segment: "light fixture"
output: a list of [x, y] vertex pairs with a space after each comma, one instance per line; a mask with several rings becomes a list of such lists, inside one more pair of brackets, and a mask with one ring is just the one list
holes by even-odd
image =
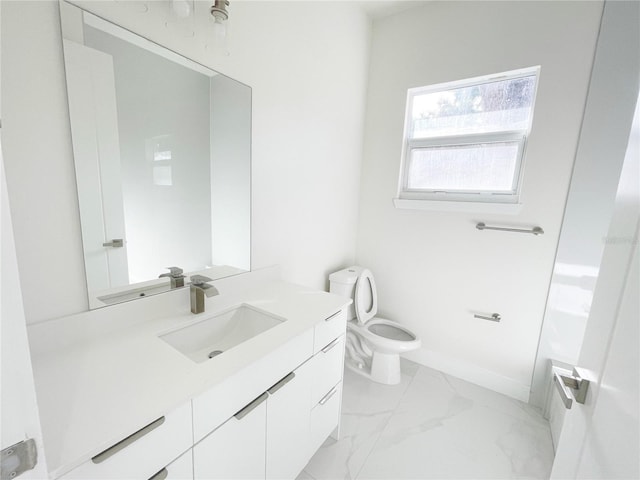
[[229, 4], [229, 0], [215, 0], [214, 4], [209, 11], [214, 18], [216, 23], [224, 23], [229, 17], [228, 13], [226, 9]]
[[210, 8], [210, 12], [214, 20], [213, 27], [214, 35], [220, 46], [226, 43], [227, 27], [227, 23], [229, 16], [227, 9], [229, 5], [229, 0], [214, 0], [214, 5]]

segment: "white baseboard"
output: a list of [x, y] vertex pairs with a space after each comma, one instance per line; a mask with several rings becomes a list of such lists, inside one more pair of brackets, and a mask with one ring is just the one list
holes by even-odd
[[460, 360], [432, 351], [424, 349], [419, 349], [402, 355], [407, 359], [469, 382], [492, 390], [524, 402], [528, 402], [530, 391], [530, 385], [525, 385], [507, 377], [505, 377], [494, 372]]

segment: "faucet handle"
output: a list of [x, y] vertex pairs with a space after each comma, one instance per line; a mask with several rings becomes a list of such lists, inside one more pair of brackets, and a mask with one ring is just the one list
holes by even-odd
[[170, 271], [169, 273], [165, 273], [160, 275], [159, 278], [164, 277], [185, 277], [181, 274], [183, 274], [183, 270], [182, 268], [173, 266], [175, 267], [165, 267]]
[[194, 285], [199, 286], [204, 284], [207, 282], [213, 281], [212, 279], [203, 275], [192, 275], [191, 278], [190, 276], [192, 285]]

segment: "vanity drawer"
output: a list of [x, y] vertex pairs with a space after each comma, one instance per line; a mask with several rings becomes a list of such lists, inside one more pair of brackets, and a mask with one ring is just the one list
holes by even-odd
[[62, 477], [65, 480], [77, 479], [88, 480], [133, 478], [144, 480], [153, 477], [172, 461], [191, 448], [192, 444], [192, 428], [191, 403], [187, 403], [170, 413], [158, 419], [113, 445]]
[[314, 332], [310, 329], [263, 357], [259, 362], [255, 363], [201, 394], [193, 398], [192, 403], [193, 407], [194, 441], [199, 441], [234, 415], [240, 406], [248, 403], [263, 393], [275, 383], [295, 369], [311, 357]]
[[312, 359], [313, 378], [311, 404], [316, 405], [328, 391], [342, 379], [345, 342], [345, 336], [341, 335], [323, 347]]
[[193, 447], [194, 471], [194, 478], [201, 480], [228, 480], [245, 479], [250, 480], [265, 479], [266, 433], [267, 407], [266, 401], [266, 393], [256, 399]]
[[342, 382], [339, 382], [327, 392], [322, 397], [315, 405], [311, 411], [310, 426], [310, 436], [309, 440], [310, 452], [314, 453], [324, 442], [339, 424], [340, 409], [342, 394]]
[[346, 324], [347, 312], [345, 308], [329, 316], [315, 326], [314, 331], [314, 353], [318, 352], [333, 340], [346, 332]]
[[148, 479], [150, 480], [193, 480], [194, 475], [193, 472], [193, 449], [190, 449], [167, 466], [158, 472], [153, 476]]

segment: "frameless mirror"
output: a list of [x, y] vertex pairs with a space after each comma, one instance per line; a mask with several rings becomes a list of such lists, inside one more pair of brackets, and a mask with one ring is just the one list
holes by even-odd
[[180, 267], [186, 275], [197, 272], [216, 279], [250, 270], [250, 198], [251, 88], [66, 2], [61, 2], [64, 55], [85, 264], [90, 308], [96, 308], [170, 290], [184, 283], [161, 275], [168, 272], [167, 267]]

